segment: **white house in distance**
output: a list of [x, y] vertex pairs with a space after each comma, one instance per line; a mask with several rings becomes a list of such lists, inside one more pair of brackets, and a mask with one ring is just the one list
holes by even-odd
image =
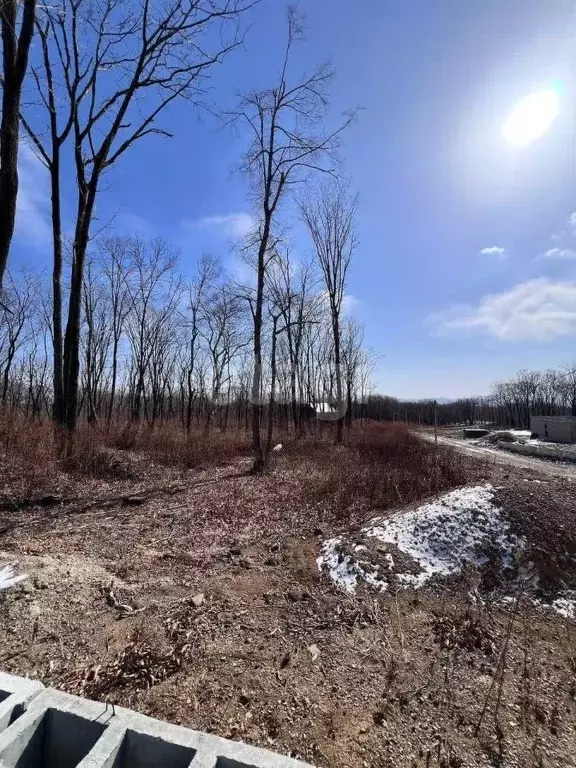
[[539, 439], [562, 443], [576, 443], [576, 417], [568, 416], [539, 416], [531, 415], [531, 432], [537, 435]]

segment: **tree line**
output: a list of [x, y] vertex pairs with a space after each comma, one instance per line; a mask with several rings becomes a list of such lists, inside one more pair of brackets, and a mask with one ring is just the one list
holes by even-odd
[[[195, 278], [187, 285], [176, 272], [177, 257], [166, 243], [119, 236], [96, 243], [94, 231], [103, 179], [139, 141], [170, 136], [158, 121], [178, 99], [195, 107], [203, 103], [212, 69], [242, 46], [248, 18], [260, 0], [63, 0], [41, 5], [31, 0], [1, 0], [0, 9], [3, 54], [0, 195], [0, 288], [4, 288], [2, 303], [2, 397], [36, 414], [49, 409], [56, 425], [65, 429], [70, 446], [79, 417], [109, 421], [127, 411], [133, 421], [178, 415], [187, 427], [200, 417], [209, 430], [219, 401], [249, 404], [255, 472], [265, 467], [271, 432], [262, 433], [264, 403], [272, 414], [278, 401], [289, 402], [292, 422], [298, 433], [303, 406], [330, 401], [336, 440], [341, 442], [344, 421], [369, 366], [369, 356], [361, 351], [361, 328], [342, 315], [348, 272], [356, 245], [357, 198], [340, 175], [339, 148], [343, 133], [356, 116], [354, 109], [330, 128], [328, 88], [334, 72], [324, 63], [305, 76], [293, 77], [293, 52], [303, 35], [302, 18], [295, 6], [288, 7], [286, 43], [279, 55], [278, 77], [265, 89], [246, 91], [224, 119], [246, 139], [246, 150], [238, 165], [249, 180], [256, 226], [243, 243], [243, 255], [254, 276], [243, 286], [233, 285], [215, 259], [201, 258]], [[13, 236], [18, 188], [18, 148], [21, 133], [47, 169], [51, 193], [52, 270], [49, 294], [39, 308], [26, 298], [36, 294], [37, 276], [5, 276]], [[314, 265], [295, 266], [281, 216], [288, 202], [297, 205], [315, 255]], [[63, 222], [62, 178], [76, 185], [76, 205], [71, 227]]]
[[[199, 259], [194, 276], [187, 280], [181, 273], [178, 251], [159, 238], [148, 240], [133, 236], [115, 236], [100, 240], [88, 259], [82, 289], [82, 322], [80, 340], [79, 411], [89, 423], [131, 422], [152, 425], [176, 419], [187, 431], [197, 427], [226, 429], [230, 424], [248, 428], [253, 405], [252, 370], [253, 312], [251, 290], [226, 273], [219, 258], [207, 255]], [[301, 435], [312, 416], [334, 422], [340, 418], [331, 308], [317, 263], [312, 259], [295, 263], [288, 250], [278, 251], [268, 268], [262, 341], [263, 361], [257, 400], [268, 439], [264, 451], [269, 452], [274, 422]], [[53, 333], [49, 287], [42, 275], [26, 269], [15, 274], [8, 272], [5, 290], [10, 307], [0, 333], [0, 403], [33, 416], [49, 416], [53, 409]], [[340, 365], [344, 406], [341, 420], [352, 420], [369, 391], [373, 359], [363, 345], [363, 327], [353, 317], [339, 319]]]
[[576, 417], [576, 364], [569, 364], [557, 369], [539, 370], [522, 370], [509, 380], [498, 381], [493, 384], [489, 395], [462, 398], [446, 403], [436, 403], [432, 400], [408, 401], [377, 395], [370, 395], [363, 406], [363, 412], [367, 417], [379, 420], [401, 420], [412, 423], [432, 426], [436, 420], [439, 425], [472, 425], [476, 423], [488, 424], [504, 428], [530, 429], [530, 415], [563, 415]]

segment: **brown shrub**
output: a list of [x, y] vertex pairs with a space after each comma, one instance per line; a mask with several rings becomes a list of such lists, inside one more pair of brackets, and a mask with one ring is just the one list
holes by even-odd
[[[291, 435], [277, 435], [275, 442], [283, 443], [282, 452], [273, 455], [280, 468], [299, 467], [302, 480], [298, 485], [304, 502], [328, 506], [335, 516], [346, 517], [355, 509], [381, 509], [412, 502], [465, 483], [469, 478], [468, 464], [450, 449], [424, 442], [403, 424], [381, 423], [357, 424], [345, 433], [344, 445], [334, 445], [334, 425], [319, 425], [298, 441]], [[240, 457], [251, 456], [250, 437], [244, 430], [230, 429], [224, 432], [214, 428], [207, 436], [199, 426], [188, 434], [178, 422], [160, 424], [152, 428], [147, 424], [118, 423], [111, 426], [80, 424], [68, 452], [63, 450], [64, 437], [57, 438], [51, 421], [26, 418], [20, 412], [0, 412], [0, 458], [5, 477], [19, 477], [18, 491], [4, 489], [5, 494], [24, 496], [52, 489], [60, 470], [101, 478], [131, 478], [138, 468], [147, 468], [147, 461], [130, 461], [136, 454], [155, 464], [183, 468], [199, 468], [229, 464]]]
[[288, 446], [287, 455], [293, 459], [305, 456], [315, 465], [305, 477], [303, 491], [310, 501], [330, 505], [342, 515], [358, 507], [383, 509], [419, 500], [466, 483], [470, 478], [470, 465], [451, 449], [426, 442], [410, 431], [406, 425], [397, 423], [369, 423], [364, 425], [356, 424], [348, 434], [342, 446], [335, 446], [327, 437], [314, 440], [308, 439]]
[[[114, 424], [109, 428], [104, 424], [89, 425], [80, 423], [71, 443], [67, 441], [66, 432], [58, 433], [49, 419], [30, 418], [15, 410], [0, 410], [0, 467], [6, 491], [12, 477], [18, 480], [18, 495], [27, 497], [54, 485], [59, 470], [101, 478], [130, 478], [136, 470], [125, 457], [127, 452], [143, 455], [157, 464], [182, 468], [198, 468], [231, 463], [236, 457], [250, 455], [250, 439], [246, 432], [234, 429], [225, 432], [215, 429], [206, 436], [201, 427], [187, 433], [178, 422], [157, 425], [152, 428], [146, 423], [135, 424], [128, 422]], [[14, 495], [11, 489], [8, 495]]]
[[54, 482], [56, 471], [53, 428], [51, 422], [27, 418], [18, 412], [0, 408], [0, 471], [2, 479], [2, 496], [29, 498], [51, 487]]
[[103, 434], [103, 438], [106, 444], [111, 447], [145, 454], [158, 464], [188, 468], [192, 468], [226, 464], [238, 457], [250, 454], [250, 440], [246, 432], [233, 429], [225, 432], [214, 429], [207, 436], [201, 428], [197, 428], [188, 433], [177, 423], [169, 423], [151, 427], [146, 424], [130, 424], [120, 425]]

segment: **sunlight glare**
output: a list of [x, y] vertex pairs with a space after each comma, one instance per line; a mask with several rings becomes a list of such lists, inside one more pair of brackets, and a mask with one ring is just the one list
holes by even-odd
[[502, 128], [502, 133], [507, 142], [518, 147], [527, 146], [545, 134], [559, 113], [559, 96], [555, 89], [549, 88], [528, 95], [516, 104], [507, 118]]

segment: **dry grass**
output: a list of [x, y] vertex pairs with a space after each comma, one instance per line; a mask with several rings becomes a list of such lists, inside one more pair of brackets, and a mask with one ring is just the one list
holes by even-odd
[[[8, 594], [0, 615], [0, 665], [8, 671], [42, 679], [46, 684], [121, 704], [153, 716], [299, 756], [316, 765], [374, 768], [509, 765], [573, 765], [576, 740], [576, 652], [573, 623], [525, 604], [521, 612], [489, 599], [471, 602], [477, 574], [466, 574], [461, 582], [435, 583], [418, 592], [389, 590], [380, 594], [362, 586], [353, 597], [337, 589], [315, 564], [322, 539], [359, 526], [374, 509], [394, 508], [472, 479], [477, 471], [451, 452], [420, 441], [401, 424], [355, 424], [342, 446], [334, 446], [332, 430], [314, 430], [299, 442], [280, 434], [276, 440], [284, 444], [268, 474], [250, 476], [249, 437], [245, 432], [214, 433], [209, 449], [200, 431], [188, 442], [180, 427], [79, 429], [75, 452], [65, 465], [55, 454], [51, 424], [32, 424], [16, 417], [0, 423], [2, 447], [24, 472], [33, 473], [33, 458], [59, 476], [62, 502], [45, 509], [41, 504], [0, 505], [0, 529], [6, 560], [17, 560], [30, 579]], [[571, 548], [573, 523], [573, 490], [569, 482], [517, 476], [496, 465], [484, 475], [498, 486], [503, 509], [518, 521], [518, 534], [531, 532], [539, 547], [546, 547], [550, 529]], [[102, 474], [118, 471], [114, 461], [133, 467], [130, 479], [99, 479]], [[185, 470], [188, 461], [196, 468], [228, 461], [205, 471]], [[200, 593], [205, 597], [199, 606], [190, 599]], [[112, 584], [118, 600], [106, 599]]]
[[424, 442], [401, 423], [368, 423], [355, 426], [347, 437], [345, 445], [336, 447], [329, 439], [310, 438], [299, 444], [288, 445], [288, 455], [299, 460], [304, 456], [310, 461], [311, 469], [305, 480], [303, 490], [310, 501], [327, 502], [343, 516], [359, 506], [383, 509], [420, 500], [426, 497], [464, 484], [472, 478], [470, 464], [453, 451]]
[[127, 423], [113, 426], [111, 430], [104, 430], [102, 436], [104, 443], [109, 447], [143, 453], [156, 463], [168, 466], [174, 466], [187, 469], [227, 464], [239, 456], [246, 456], [250, 454], [250, 436], [245, 431], [234, 429], [223, 431], [214, 428], [207, 435], [202, 428], [197, 428], [188, 433], [177, 423], [162, 424], [152, 429], [148, 426]]
[[[64, 441], [59, 438], [49, 420], [28, 419], [16, 412], [3, 411], [0, 415], [0, 440], [2, 469], [5, 478], [4, 495], [20, 499], [35, 497], [40, 493], [53, 492], [56, 479], [64, 473], [69, 477], [135, 481], [153, 467], [164, 467], [182, 471], [230, 465], [251, 455], [250, 436], [245, 430], [231, 429], [224, 432], [214, 428], [207, 436], [200, 427], [188, 433], [177, 423], [161, 424], [152, 429], [146, 424], [80, 425], [71, 450], [64, 452], [61, 447]], [[278, 435], [276, 440], [284, 445], [279, 459], [303, 479], [297, 486], [301, 502], [330, 509], [331, 516], [348, 519], [355, 510], [370, 508], [384, 509], [418, 500], [465, 483], [470, 477], [470, 465], [450, 450], [423, 442], [403, 424], [369, 423], [354, 425], [345, 435], [344, 444], [335, 446], [333, 427], [313, 428], [302, 440], [288, 434]], [[14, 480], [18, 491], [8, 490]], [[274, 453], [271, 471], [278, 457]]]
[[130, 478], [132, 470], [127, 462], [121, 460], [123, 455], [138, 454], [155, 464], [182, 469], [203, 468], [228, 464], [237, 458], [250, 455], [250, 438], [245, 432], [237, 430], [222, 432], [216, 429], [206, 436], [200, 427], [188, 433], [177, 423], [158, 425], [152, 429], [146, 424], [116, 423], [111, 426], [80, 424], [72, 443], [65, 452], [66, 434], [58, 434], [50, 420], [28, 418], [16, 411], [2, 410], [0, 414], [0, 461], [5, 487], [17, 483], [20, 497], [34, 496], [52, 487], [57, 474], [62, 472], [102, 479]]

